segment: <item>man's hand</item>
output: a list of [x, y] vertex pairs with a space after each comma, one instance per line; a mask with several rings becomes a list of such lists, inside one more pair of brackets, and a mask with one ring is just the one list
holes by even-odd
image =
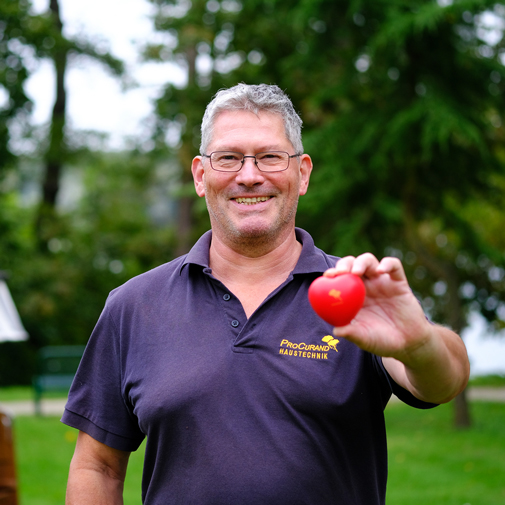
[[383, 357], [385, 367], [396, 382], [413, 393], [417, 397], [428, 402], [439, 403], [448, 401], [458, 394], [467, 384], [469, 373], [469, 364], [465, 346], [459, 336], [446, 328], [432, 324], [426, 318], [408, 283], [402, 264], [397, 258], [386, 257], [379, 262], [372, 254], [367, 253], [355, 258], [350, 256], [340, 259], [334, 268], [327, 270], [324, 275], [332, 277], [344, 273], [351, 273], [361, 276], [366, 286], [366, 299], [363, 307], [350, 325], [334, 328], [334, 335], [345, 338], [354, 343], [364, 350]]

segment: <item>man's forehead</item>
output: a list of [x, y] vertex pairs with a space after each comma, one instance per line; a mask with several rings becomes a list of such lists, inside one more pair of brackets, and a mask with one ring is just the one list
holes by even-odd
[[254, 111], [246, 109], [229, 109], [223, 110], [217, 113], [214, 119], [214, 126], [219, 123], [228, 122], [233, 122], [234, 120], [241, 121], [255, 122], [272, 121], [284, 124], [284, 121], [282, 115], [276, 112], [265, 110]]
[[245, 110], [227, 110], [219, 113], [214, 121], [212, 138], [209, 144], [214, 148], [230, 150], [234, 144], [239, 143], [259, 142], [264, 146], [266, 150], [279, 148], [279, 144], [291, 144], [287, 137], [283, 118], [280, 114], [268, 111], [261, 111], [257, 114], [251, 111]]

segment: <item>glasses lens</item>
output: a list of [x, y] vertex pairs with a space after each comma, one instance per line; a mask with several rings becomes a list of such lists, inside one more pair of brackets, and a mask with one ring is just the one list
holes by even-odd
[[241, 153], [231, 152], [213, 152], [211, 155], [211, 163], [213, 168], [217, 170], [230, 171], [238, 171], [241, 167], [243, 156]]
[[265, 152], [256, 154], [256, 159], [259, 166], [260, 170], [267, 171], [279, 171], [283, 170], [287, 168], [289, 163], [289, 154], [286, 152], [282, 152], [275, 151], [271, 152]]
[[[288, 152], [274, 151], [264, 152], [256, 154], [255, 159], [257, 166], [261, 171], [268, 172], [282, 171], [288, 168], [290, 158]], [[243, 153], [223, 151], [217, 151], [210, 154], [210, 159], [212, 168], [219, 171], [239, 171], [242, 167], [244, 159]]]

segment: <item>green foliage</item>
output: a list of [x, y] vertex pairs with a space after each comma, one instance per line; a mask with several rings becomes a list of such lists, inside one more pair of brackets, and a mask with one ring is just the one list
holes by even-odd
[[[187, 70], [187, 83], [182, 89], [168, 83], [156, 103], [152, 153], [134, 151], [116, 155], [82, 152], [67, 145], [64, 155], [66, 172], [77, 179], [83, 190], [72, 208], [61, 208], [51, 217], [48, 250], [37, 250], [33, 227], [35, 209], [18, 197], [17, 180], [5, 179], [0, 189], [0, 267], [12, 273], [11, 289], [31, 338], [30, 345], [86, 342], [108, 291], [130, 277], [182, 253], [209, 226], [203, 201], [195, 197], [189, 169], [200, 143], [199, 127], [204, 108], [217, 89], [239, 83], [275, 83], [287, 91], [304, 120], [304, 146], [315, 162], [309, 192], [300, 201], [298, 224], [310, 231], [321, 248], [340, 256], [370, 251], [378, 256], [395, 255], [402, 258], [412, 286], [432, 318], [461, 331], [470, 311], [480, 311], [497, 330], [505, 324], [505, 245], [501, 231], [503, 220], [505, 141], [505, 68], [502, 62], [505, 43], [499, 30], [493, 42], [485, 42], [484, 12], [504, 22], [505, 1], [456, 0], [444, 7], [434, 0], [396, 1], [376, 0], [303, 0], [296, 2], [286, 0], [216, 1], [150, 0], [156, 8], [153, 22], [167, 43], [144, 47], [144, 58], [177, 63]], [[54, 57], [57, 46], [68, 52], [100, 58], [112, 71], [120, 72], [121, 64], [103, 54], [84, 38], [78, 41], [64, 40], [51, 27], [49, 15], [30, 16], [28, 2], [10, 0], [0, 5], [0, 61], [9, 61], [20, 70], [0, 69], [0, 82], [10, 93], [9, 108], [0, 111], [0, 134], [8, 141], [7, 120], [28, 110], [21, 85], [26, 75], [25, 61], [8, 52], [23, 47], [37, 57]]]
[[[31, 226], [32, 209], [14, 205], [10, 197], [0, 200], [0, 205], [9, 210], [0, 247], [1, 266], [10, 273], [9, 287], [30, 338], [27, 344], [14, 343], [2, 356], [0, 384], [27, 384], [31, 379], [35, 349], [45, 345], [86, 343], [105, 302], [108, 292], [132, 277], [172, 259], [176, 243], [172, 226], [175, 215], [170, 203], [173, 176], [170, 162], [157, 163], [142, 154], [134, 152], [107, 156], [91, 154], [81, 159], [79, 164], [71, 169], [82, 190], [82, 197], [76, 195], [72, 208], [60, 211], [58, 219], [54, 224], [54, 236], [49, 242], [47, 251], [39, 251]], [[26, 222], [26, 228], [15, 226], [16, 221], [19, 225]]]
[[0, 90], [5, 94], [5, 105], [0, 105], [0, 178], [14, 159], [13, 149], [9, 144], [12, 126], [19, 131], [16, 136], [18, 141], [30, 133], [27, 116], [30, 110], [30, 103], [24, 92], [23, 85], [39, 59], [48, 58], [53, 62], [56, 74], [55, 102], [53, 106], [45, 152], [45, 172], [42, 183], [42, 200], [35, 218], [37, 238], [42, 247], [46, 246], [48, 240], [52, 238], [55, 205], [64, 164], [68, 156], [69, 146], [66, 140], [66, 98], [65, 79], [68, 58], [85, 55], [103, 64], [116, 75], [123, 73], [123, 64], [109, 53], [99, 49], [90, 41], [83, 38], [70, 39], [64, 36], [58, 0], [51, 1], [46, 12], [40, 15], [32, 15], [30, 2], [26, 0], [9, 0], [0, 6]]
[[[36, 366], [36, 354], [32, 344], [28, 342], [2, 342], [0, 345], [0, 386], [13, 385], [30, 384], [32, 375], [35, 374]], [[8, 395], [5, 400], [9, 399]]]
[[[281, 70], [278, 82], [294, 96], [305, 120], [305, 150], [312, 154], [315, 167], [308, 195], [301, 200], [298, 223], [311, 231], [320, 247], [339, 255], [354, 254], [369, 250], [380, 256], [393, 253], [409, 260], [407, 266], [412, 284], [434, 318], [461, 330], [465, 325], [465, 310], [480, 310], [491, 322], [503, 319], [504, 295], [501, 273], [505, 264], [503, 248], [493, 247], [482, 235], [483, 222], [478, 228], [465, 210], [470, 201], [477, 206], [495, 192], [496, 177], [503, 177], [503, 86], [505, 71], [501, 60], [502, 42], [491, 45], [482, 40], [481, 14], [490, 10], [503, 20], [503, 3], [480, 1], [456, 2], [445, 8], [432, 1], [402, 2], [369, 1], [353, 2], [301, 2], [295, 6], [278, 0], [271, 17], [278, 15], [277, 25], [291, 21], [289, 28], [277, 37], [282, 41], [286, 33], [300, 41], [283, 53], [283, 43], [274, 44], [258, 23], [257, 40], [265, 60], [265, 78], [274, 68]], [[490, 203], [496, 213], [500, 214], [500, 204]], [[268, 2], [255, 2], [255, 7], [266, 6]], [[247, 10], [247, 23], [255, 14]], [[476, 288], [470, 297], [469, 285]]]
[[120, 75], [124, 72], [123, 63], [108, 52], [98, 50], [95, 43], [83, 37], [75, 39], [65, 39], [56, 25], [49, 11], [40, 15], [32, 14], [32, 3], [28, 0], [3, 0], [0, 6], [0, 94], [2, 101], [0, 108], [0, 178], [4, 176], [6, 169], [14, 164], [15, 158], [10, 145], [12, 120], [16, 121], [27, 135], [29, 131], [29, 115], [33, 105], [25, 93], [23, 87], [31, 72], [36, 68], [37, 60], [44, 58], [57, 59], [68, 55], [72, 58], [79, 56], [89, 57], [99, 62], [116, 75]]
[[30, 57], [30, 49], [26, 44], [25, 31], [30, 19], [30, 1], [6, 0], [0, 4], [0, 95], [4, 95], [0, 107], [0, 181], [6, 170], [13, 163], [14, 158], [9, 146], [10, 135], [9, 126], [9, 121], [18, 116], [26, 116], [31, 108], [31, 103], [23, 90], [23, 85], [28, 76], [27, 61]]

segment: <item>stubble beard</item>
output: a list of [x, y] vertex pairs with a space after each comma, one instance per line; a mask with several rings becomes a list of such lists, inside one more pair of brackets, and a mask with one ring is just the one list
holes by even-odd
[[252, 222], [241, 227], [237, 227], [229, 215], [220, 208], [211, 204], [206, 196], [206, 202], [213, 230], [219, 228], [222, 232], [225, 239], [231, 244], [234, 250], [244, 255], [251, 257], [257, 257], [265, 254], [276, 247], [279, 240], [282, 240], [284, 230], [291, 230], [294, 224], [298, 202], [298, 197], [285, 214], [281, 208], [274, 222], [267, 226], [260, 223]]

